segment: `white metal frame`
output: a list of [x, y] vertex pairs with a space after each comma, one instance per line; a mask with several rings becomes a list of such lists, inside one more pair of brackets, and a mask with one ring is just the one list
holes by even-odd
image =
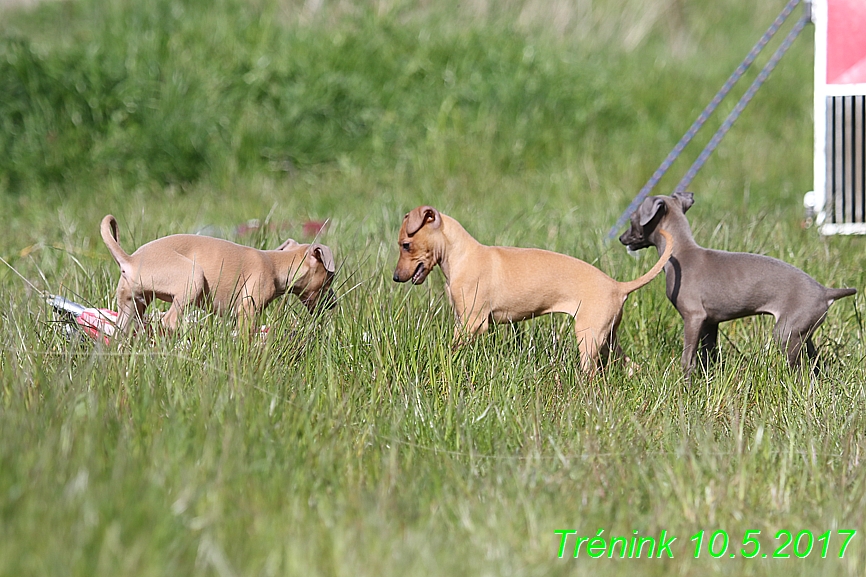
[[804, 203], [809, 208], [817, 211], [816, 222], [821, 233], [825, 235], [846, 234], [866, 234], [866, 223], [835, 223], [827, 222], [826, 206], [827, 202], [827, 98], [834, 96], [866, 96], [866, 84], [827, 84], [828, 6], [827, 0], [811, 0], [811, 17], [815, 27], [814, 126], [814, 191], [806, 196]]

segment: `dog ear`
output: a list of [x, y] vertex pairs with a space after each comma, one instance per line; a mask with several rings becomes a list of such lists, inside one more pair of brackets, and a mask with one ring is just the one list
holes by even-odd
[[663, 199], [658, 197], [654, 197], [646, 200], [641, 204], [639, 211], [639, 222], [642, 227], [645, 226], [666, 209], [666, 206]]
[[441, 223], [441, 215], [437, 210], [429, 206], [421, 206], [408, 213], [404, 218], [406, 225], [406, 231], [409, 236], [413, 235], [425, 225], [430, 223], [433, 228], [438, 228]]
[[316, 243], [311, 248], [310, 253], [322, 263], [326, 271], [330, 273], [335, 273], [335, 264], [333, 254], [330, 248], [324, 245]]
[[674, 192], [671, 197], [679, 200], [682, 206], [683, 214], [694, 204], [694, 196], [692, 192]]
[[297, 247], [299, 244], [298, 242], [292, 239], [288, 239], [282, 243], [276, 250], [285, 250]]

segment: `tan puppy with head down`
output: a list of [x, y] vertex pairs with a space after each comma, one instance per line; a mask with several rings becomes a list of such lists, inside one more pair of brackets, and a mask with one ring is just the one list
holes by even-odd
[[665, 231], [660, 231], [669, 241], [663, 254], [649, 272], [631, 282], [618, 282], [588, 263], [572, 257], [540, 249], [487, 246], [480, 244], [455, 220], [429, 206], [421, 206], [405, 215], [399, 235], [400, 254], [393, 278], [397, 282], [423, 283], [435, 265], [439, 264], [445, 276], [447, 293], [459, 323], [455, 330], [455, 344], [487, 330], [490, 323], [515, 322], [550, 313], [566, 313], [574, 316], [582, 369], [590, 377], [608, 357], [611, 350], [618, 350], [616, 334], [626, 296], [648, 283], [659, 274], [670, 256], [673, 244]]
[[319, 244], [303, 245], [289, 239], [276, 250], [259, 250], [220, 239], [190, 234], [178, 234], [157, 239], [142, 246], [130, 256], [117, 243], [117, 221], [111, 214], [101, 221], [101, 237], [122, 270], [117, 289], [118, 317], [116, 325], [124, 333], [131, 323], [141, 324], [145, 309], [154, 298], [172, 303], [160, 322], [165, 329], [174, 330], [186, 305], [212, 305], [216, 312], [233, 312], [241, 329], [251, 330], [254, 317], [276, 298], [287, 292], [297, 295], [312, 314], [321, 300], [329, 309], [336, 305], [334, 295], [330, 287], [335, 271], [333, 255], [329, 247]]

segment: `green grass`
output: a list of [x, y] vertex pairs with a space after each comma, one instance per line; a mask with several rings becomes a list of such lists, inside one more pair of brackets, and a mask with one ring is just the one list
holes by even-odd
[[[288, 236], [304, 241], [304, 221], [331, 219], [320, 240], [333, 248], [338, 262], [339, 308], [314, 318], [292, 297], [273, 304], [261, 319], [273, 329], [264, 348], [235, 338], [233, 323], [208, 316], [171, 336], [112, 349], [66, 341], [36, 290], [3, 266], [0, 279], [0, 575], [861, 575], [864, 568], [866, 381], [862, 294], [835, 303], [816, 338], [825, 370], [813, 383], [789, 369], [771, 337], [771, 319], [753, 318], [722, 325], [723, 362], [688, 386], [679, 371], [682, 323], [657, 280], [628, 299], [620, 334], [624, 350], [641, 368], [632, 376], [619, 364], [591, 382], [580, 375], [571, 319], [556, 316], [498, 329], [453, 353], [453, 319], [438, 272], [419, 288], [392, 283], [397, 233], [404, 212], [426, 202], [452, 215], [483, 243], [541, 247], [578, 256], [621, 280], [635, 278], [656, 262], [654, 252], [633, 259], [603, 235], [780, 9], [738, 0], [541, 3], [343, 3], [197, 2], [79, 1], [2, 12], [0, 27], [0, 209], [5, 216], [0, 255], [38, 288], [110, 308], [118, 271], [98, 235], [98, 222], [109, 211], [119, 219], [121, 245], [130, 250], [160, 235], [208, 230], [252, 246], [273, 247]], [[860, 238], [826, 238], [800, 226], [802, 194], [811, 188], [811, 35], [807, 29], [695, 181], [696, 205], [688, 212], [697, 241], [705, 246], [770, 254], [800, 267], [828, 286], [866, 287], [866, 253]], [[559, 529], [585, 536], [676, 535], [673, 560], [558, 559]], [[834, 531], [826, 559], [819, 543], [806, 559], [741, 559], [740, 550], [748, 530], [761, 530], [762, 551], [772, 555], [777, 531]], [[693, 558], [692, 534], [724, 529], [731, 539], [726, 556]], [[657, 189], [668, 191], [708, 139], [713, 123]], [[246, 236], [237, 227], [255, 217], [269, 226]], [[859, 531], [839, 560], [842, 528]]]

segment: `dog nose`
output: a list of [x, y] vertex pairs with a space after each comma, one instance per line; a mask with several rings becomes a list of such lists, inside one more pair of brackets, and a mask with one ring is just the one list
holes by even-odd
[[396, 271], [395, 271], [392, 278], [394, 282], [400, 282], [400, 280]]

